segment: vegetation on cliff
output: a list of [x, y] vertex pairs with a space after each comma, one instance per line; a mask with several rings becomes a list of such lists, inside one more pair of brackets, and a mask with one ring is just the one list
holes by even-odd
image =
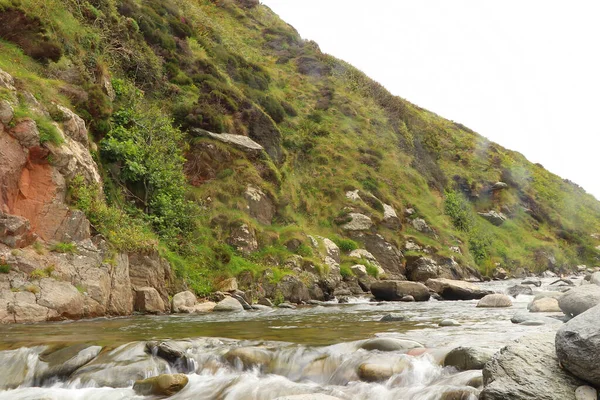
[[[76, 179], [71, 184], [71, 202], [85, 212], [96, 230], [106, 236], [116, 248], [131, 250], [158, 245], [177, 272], [199, 295], [213, 290], [212, 282], [247, 271], [256, 276], [269, 268], [275, 281], [292, 272], [283, 265], [295, 253], [321, 270], [325, 270], [307, 235], [320, 235], [334, 240], [346, 255], [357, 248], [359, 239], [343, 228], [352, 212], [369, 216], [384, 240], [414, 257], [424, 253], [455, 258], [460, 264], [477, 266], [488, 274], [498, 265], [511, 270], [521, 267], [534, 271], [597, 262], [595, 231], [600, 231], [600, 204], [581, 188], [527, 161], [523, 156], [491, 142], [462, 125], [443, 118], [393, 95], [355, 68], [320, 51], [316, 43], [305, 40], [267, 8], [251, 0], [107, 0], [0, 0], [0, 68], [15, 76], [18, 86], [36, 95], [41, 101], [66, 105], [85, 118], [98, 149], [94, 155], [102, 170], [104, 188], [93, 188]], [[265, 149], [261, 154], [249, 153], [202, 134], [202, 130], [248, 136]], [[231, 240], [232, 232], [242, 227], [253, 236], [257, 244], [245, 250]], [[384, 224], [387, 207], [398, 212], [403, 226]], [[349, 267], [360, 261], [342, 256], [341, 275], [352, 275]], [[37, 122], [47, 141], [54, 140], [50, 121]], [[377, 275], [376, 267], [363, 260], [370, 275]], [[252, 201], [260, 202], [255, 211], [249, 205]], [[60, 120], [60, 113], [51, 113], [51, 119]], [[419, 246], [407, 250], [408, 241]]]

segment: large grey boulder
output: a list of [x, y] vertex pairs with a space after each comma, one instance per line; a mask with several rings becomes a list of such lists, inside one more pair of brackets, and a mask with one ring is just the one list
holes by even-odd
[[240, 302], [234, 298], [230, 297], [225, 297], [224, 299], [217, 303], [213, 310], [213, 311], [226, 312], [235, 312], [242, 311], [245, 309]]
[[357, 213], [351, 213], [347, 215], [351, 220], [342, 226], [343, 229], [349, 231], [364, 231], [369, 230], [373, 226], [373, 222], [370, 217], [363, 214]]
[[567, 315], [576, 316], [599, 304], [600, 304], [600, 286], [590, 284], [573, 288], [560, 297], [558, 301], [561, 310]]
[[399, 218], [394, 208], [387, 204], [383, 204], [384, 212], [383, 221], [383, 225], [392, 230], [397, 230], [401, 228], [401, 223]]
[[156, 314], [165, 312], [166, 308], [164, 302], [160, 296], [157, 290], [153, 287], [143, 287], [135, 290], [135, 300], [134, 309], [140, 312]]
[[589, 382], [596, 386], [600, 386], [600, 370], [598, 362], [598, 357], [600, 354], [600, 326], [598, 323], [600, 320], [600, 305], [592, 308], [572, 319], [562, 326], [558, 331], [556, 335], [556, 354], [563, 367], [576, 376]]
[[482, 307], [494, 308], [507, 307], [511, 307], [512, 303], [511, 299], [507, 295], [501, 294], [491, 294], [484, 297], [477, 303], [477, 307], [481, 308]]
[[483, 371], [484, 388], [480, 395], [479, 400], [575, 400], [575, 390], [582, 384], [580, 380], [567, 373], [561, 369], [555, 354], [553, 334], [545, 334], [522, 338], [506, 346], [487, 363]]
[[273, 203], [267, 195], [260, 189], [253, 186], [248, 186], [244, 194], [244, 196], [247, 202], [247, 210], [249, 214], [261, 223], [270, 226], [276, 210]]
[[423, 348], [423, 345], [415, 341], [402, 339], [381, 337], [367, 340], [359, 346], [362, 349], [371, 351], [375, 350], [382, 351], [397, 351], [408, 350], [416, 348]]
[[406, 270], [406, 275], [408, 279], [412, 281], [423, 282], [427, 281], [428, 279], [435, 278], [439, 277], [442, 271], [439, 265], [432, 259], [428, 257], [419, 257], [415, 260], [411, 260], [407, 263]]
[[561, 310], [559, 306], [558, 302], [555, 298], [549, 297], [545, 297], [537, 300], [532, 301], [528, 306], [529, 312], [560, 312]]
[[429, 301], [430, 295], [428, 288], [420, 282], [395, 281], [389, 280], [385, 281], [374, 282], [371, 286], [371, 291], [373, 295], [377, 300], [394, 301], [400, 301], [405, 296], [411, 295], [416, 301]]
[[522, 285], [515, 285], [506, 289], [506, 294], [513, 297], [517, 297], [519, 295], [533, 295], [533, 291], [531, 287], [530, 286]]
[[439, 295], [445, 300], [467, 300], [480, 299], [493, 292], [482, 289], [478, 286], [472, 283], [456, 280], [439, 278], [437, 279], [430, 279], [426, 281], [425, 285]]
[[185, 292], [180, 292], [174, 295], [171, 302], [171, 311], [174, 313], [189, 312], [196, 304], [197, 300], [195, 295], [190, 291], [183, 291]]

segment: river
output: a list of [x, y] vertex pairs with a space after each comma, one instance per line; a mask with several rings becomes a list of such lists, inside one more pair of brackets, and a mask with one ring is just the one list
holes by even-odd
[[[557, 330], [561, 322], [550, 319], [542, 326], [515, 325], [509, 321], [516, 312], [525, 311], [533, 296], [519, 295], [509, 308], [476, 308], [477, 301], [435, 301], [412, 303], [374, 303], [365, 298], [352, 298], [350, 304], [340, 304], [234, 313], [213, 313], [205, 315], [164, 315], [25, 325], [0, 325], [0, 370], [5, 374], [0, 379], [0, 388], [21, 371], [15, 366], [27, 363], [27, 375], [16, 389], [0, 391], [0, 399], [99, 399], [152, 399], [134, 394], [128, 368], [143, 359], [144, 376], [166, 373], [186, 372], [190, 383], [171, 399], [270, 400], [281, 396], [309, 393], [320, 393], [343, 399], [388, 399], [437, 400], [453, 390], [462, 390], [476, 400], [478, 391], [468, 384], [481, 375], [481, 371], [459, 372], [451, 367], [441, 367], [440, 361], [449, 350], [461, 346], [474, 346], [495, 350], [524, 335]], [[48, 367], [38, 356], [49, 348], [82, 344], [104, 346], [102, 354], [88, 366], [68, 377], [39, 380], [36, 374]], [[144, 341], [169, 339], [173, 345], [186, 349], [187, 365], [171, 365], [144, 354]], [[383, 352], [363, 349], [364, 341], [379, 337], [397, 338], [420, 342], [426, 350]], [[238, 362], [226, 362], [225, 355], [229, 350], [241, 347], [262, 348], [269, 361], [249, 369]], [[356, 371], [363, 362], [393, 366], [395, 372], [390, 379], [380, 382], [365, 382], [358, 379]], [[501, 293], [519, 281], [509, 281], [480, 283], [482, 287]], [[389, 312], [405, 315], [406, 321], [379, 322]], [[457, 320], [460, 326], [439, 327], [443, 319]], [[544, 284], [534, 291], [548, 290], [551, 280], [543, 280]], [[125, 387], [112, 388], [106, 385]]]

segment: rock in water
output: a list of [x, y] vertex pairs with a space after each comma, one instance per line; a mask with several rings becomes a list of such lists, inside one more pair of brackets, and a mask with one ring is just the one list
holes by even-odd
[[507, 296], [502, 294], [490, 294], [481, 299], [478, 303], [476, 307], [487, 307], [491, 308], [506, 307], [511, 307], [512, 303], [511, 299]]
[[340, 398], [327, 395], [323, 394], [316, 393], [314, 394], [305, 394], [285, 396], [275, 398], [274, 400], [341, 400]]
[[469, 347], [458, 347], [449, 352], [444, 359], [444, 367], [451, 366], [463, 371], [472, 370], [483, 369], [485, 365], [494, 355], [495, 351], [488, 349]]
[[531, 287], [530, 286], [522, 285], [515, 285], [510, 287], [506, 290], [506, 294], [513, 297], [517, 297], [519, 295], [533, 295], [533, 291]]
[[532, 312], [560, 312], [561, 310], [558, 303], [558, 300], [550, 297], [547, 297], [535, 300], [528, 305], [528, 309]]
[[580, 380], [563, 371], [559, 365], [555, 354], [553, 334], [545, 334], [526, 337], [510, 344], [497, 353], [484, 367], [483, 374], [485, 386], [478, 399], [482, 400], [575, 400], [575, 390], [582, 384]]
[[441, 327], [460, 326], [461, 325], [458, 321], [451, 319], [443, 319], [439, 324], [440, 328]]
[[158, 396], [171, 396], [181, 391], [188, 383], [188, 377], [183, 374], [165, 374], [143, 380], [136, 381], [133, 387], [134, 391], [138, 394], [145, 396], [153, 395]]
[[589, 382], [597, 386], [600, 385], [600, 370], [598, 362], [598, 356], [600, 353], [600, 327], [597, 322], [600, 321], [600, 306], [596, 306], [574, 318], [569, 321], [559, 329], [556, 335], [556, 354], [563, 367], [576, 376]]
[[430, 279], [425, 282], [426, 286], [441, 296], [445, 300], [467, 300], [480, 299], [493, 292], [487, 290], [483, 290], [473, 283], [463, 281], [439, 278], [440, 279]]
[[172, 299], [171, 306], [173, 314], [174, 313], [186, 312], [195, 306], [196, 302], [196, 296], [192, 292], [188, 291], [183, 291], [185, 292], [180, 292], [174, 295]]
[[590, 284], [588, 285], [576, 287], [570, 290], [560, 297], [558, 301], [561, 310], [566, 314], [572, 316], [576, 316], [599, 304], [600, 304], [600, 286]]
[[366, 341], [359, 347], [363, 349], [371, 351], [373, 350], [386, 351], [390, 351], [409, 350], [415, 348], [423, 348], [423, 345], [417, 342], [410, 340], [399, 339], [393, 338], [374, 338]]
[[234, 298], [230, 297], [227, 297], [221, 301], [214, 307], [213, 311], [222, 311], [229, 312], [242, 311], [245, 309], [244, 308], [240, 302]]
[[382, 281], [376, 282], [371, 285], [371, 291], [375, 298], [379, 300], [392, 301], [400, 301], [405, 296], [412, 296], [417, 301], [428, 301], [430, 297], [429, 289], [424, 285], [416, 282], [398, 281], [393, 281]]
[[408, 318], [404, 315], [395, 313], [391, 313], [382, 317], [379, 321], [382, 322], [389, 322], [406, 321], [407, 319]]

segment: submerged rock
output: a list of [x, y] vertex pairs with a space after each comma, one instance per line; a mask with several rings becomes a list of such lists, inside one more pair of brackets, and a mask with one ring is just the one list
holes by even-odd
[[305, 394], [285, 396], [275, 398], [274, 400], [343, 400], [339, 398], [327, 395], [318, 393], [314, 393], [316, 394]]
[[441, 327], [460, 326], [461, 325], [458, 321], [451, 319], [443, 319], [439, 324], [440, 328]]
[[404, 315], [396, 313], [391, 313], [382, 317], [379, 321], [382, 322], [389, 322], [406, 321], [407, 317]]
[[250, 368], [253, 366], [263, 366], [269, 363], [272, 358], [272, 354], [268, 351], [264, 349], [256, 347], [241, 347], [229, 350], [224, 356], [227, 361], [233, 365], [239, 362], [243, 368]]
[[511, 300], [508, 296], [501, 294], [490, 294], [481, 299], [477, 304], [477, 307], [499, 308], [504, 307], [510, 307], [513, 305]]
[[522, 338], [508, 345], [493, 357], [483, 370], [484, 388], [480, 395], [479, 400], [575, 400], [575, 389], [581, 385], [581, 381], [562, 370], [555, 355], [553, 334], [545, 334]]
[[148, 396], [152, 395], [157, 396], [171, 396], [179, 392], [187, 385], [189, 380], [187, 376], [183, 374], [164, 374], [158, 376], [136, 381], [132, 389], [138, 394], [144, 396]]
[[515, 285], [510, 287], [506, 290], [506, 294], [513, 297], [517, 297], [519, 295], [533, 295], [533, 291], [531, 287], [530, 286], [522, 285]]
[[410, 340], [399, 339], [393, 338], [374, 338], [366, 341], [360, 345], [361, 349], [372, 351], [372, 350], [387, 351], [392, 351], [409, 350], [415, 348], [423, 348], [423, 345], [417, 342]]
[[371, 382], [378, 382], [387, 380], [394, 375], [399, 373], [403, 371], [402, 365], [381, 364], [377, 363], [362, 363], [357, 370], [357, 374], [362, 381]]
[[486, 363], [491, 360], [495, 353], [495, 351], [490, 349], [469, 347], [458, 347], [449, 352], [444, 359], [444, 366], [446, 367], [451, 366], [463, 371], [470, 370], [476, 370], [483, 369]]

